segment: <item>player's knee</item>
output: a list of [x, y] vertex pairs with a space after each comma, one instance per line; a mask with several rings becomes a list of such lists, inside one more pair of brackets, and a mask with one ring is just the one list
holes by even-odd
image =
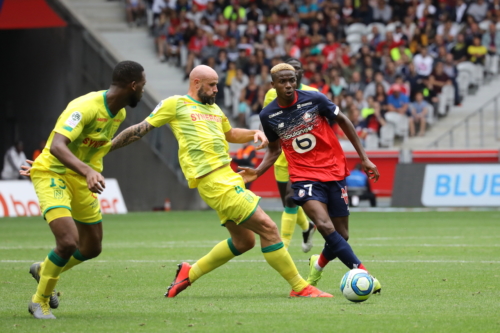
[[57, 240], [56, 243], [57, 252], [60, 253], [63, 258], [69, 258], [75, 252], [78, 247], [78, 242], [74, 239], [71, 237], [65, 237]]
[[240, 253], [244, 253], [252, 249], [255, 245], [255, 237], [253, 237], [251, 238], [239, 239], [234, 245], [236, 248]]
[[318, 218], [320, 219], [315, 219], [315, 221], [314, 222], [317, 227], [318, 231], [324, 236], [328, 235], [335, 231], [335, 229], [332, 222], [328, 219]]
[[88, 259], [92, 259], [97, 257], [101, 254], [102, 250], [102, 246], [100, 244], [98, 245], [94, 245], [92, 248], [88, 249], [80, 249], [80, 252]]
[[296, 204], [292, 198], [292, 195], [287, 195], [285, 198], [285, 205], [288, 207], [292, 208], [296, 206]]

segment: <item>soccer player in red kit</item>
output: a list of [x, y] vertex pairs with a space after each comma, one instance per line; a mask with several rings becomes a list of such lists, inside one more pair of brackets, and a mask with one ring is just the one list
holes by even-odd
[[[316, 285], [321, 278], [323, 269], [328, 262], [338, 257], [349, 269], [358, 268], [367, 270], [356, 256], [348, 243], [348, 220], [349, 212], [347, 190], [345, 179], [349, 174], [344, 153], [328, 121], [336, 121], [345, 133], [355, 148], [361, 160], [361, 165], [371, 180], [378, 181], [379, 175], [377, 168], [368, 158], [364, 150], [352, 124], [339, 108], [322, 94], [317, 92], [296, 90], [296, 78], [294, 68], [288, 64], [281, 63], [271, 69], [272, 83], [277, 93], [277, 98], [262, 110], [259, 116], [265, 133], [269, 141], [268, 151], [258, 169], [243, 168], [242, 175], [246, 181], [252, 181], [265, 172], [275, 161], [276, 151], [283, 149], [289, 162], [289, 171], [294, 193], [293, 199], [298, 205], [302, 206], [307, 215], [313, 220], [326, 242], [321, 255], [313, 255], [310, 260], [310, 273], [307, 281], [312, 285]], [[379, 281], [374, 278], [374, 292], [379, 292], [381, 288]]]

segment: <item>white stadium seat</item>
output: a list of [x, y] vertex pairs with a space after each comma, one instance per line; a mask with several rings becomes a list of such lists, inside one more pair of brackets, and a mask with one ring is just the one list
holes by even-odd
[[345, 28], [345, 31], [346, 35], [355, 34], [357, 34], [362, 35], [366, 33], [366, 25], [362, 23], [354, 23]]
[[346, 39], [347, 43], [351, 44], [354, 43], [360, 43], [361, 41], [361, 35], [359, 34], [349, 34]]

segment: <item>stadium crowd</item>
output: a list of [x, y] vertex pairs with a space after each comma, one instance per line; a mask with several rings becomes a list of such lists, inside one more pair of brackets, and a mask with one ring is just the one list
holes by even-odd
[[[424, 135], [428, 124], [447, 113], [450, 106], [459, 104], [464, 95], [460, 93], [459, 67], [462, 62], [475, 67], [469, 73], [476, 71], [496, 74], [500, 47], [500, 34], [494, 25], [500, 12], [500, 0], [487, 1], [441, 0], [278, 0], [177, 0], [128, 0], [127, 7], [131, 21], [146, 8], [151, 13], [150, 28], [154, 38], [159, 61], [178, 65], [184, 72], [186, 80], [193, 66], [202, 63], [214, 68], [221, 78], [217, 103], [241, 126], [251, 127], [258, 126], [258, 114], [262, 110], [265, 93], [271, 88], [269, 71], [271, 67], [289, 57], [298, 58], [304, 67], [302, 83], [316, 88], [325, 94], [346, 113], [355, 126], [362, 141], [370, 135], [381, 136], [381, 130], [388, 121], [396, 125], [392, 135]], [[347, 141], [341, 129], [333, 127], [342, 143]], [[465, 84], [479, 85], [472, 77]]]

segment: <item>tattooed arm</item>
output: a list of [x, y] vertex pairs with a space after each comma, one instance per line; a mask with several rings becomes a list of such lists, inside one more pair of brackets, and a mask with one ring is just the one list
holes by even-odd
[[156, 127], [146, 122], [148, 121], [144, 121], [140, 123], [129, 127], [124, 130], [119, 134], [112, 140], [112, 146], [110, 150], [111, 151], [121, 148], [130, 144], [140, 139], [149, 132]]

